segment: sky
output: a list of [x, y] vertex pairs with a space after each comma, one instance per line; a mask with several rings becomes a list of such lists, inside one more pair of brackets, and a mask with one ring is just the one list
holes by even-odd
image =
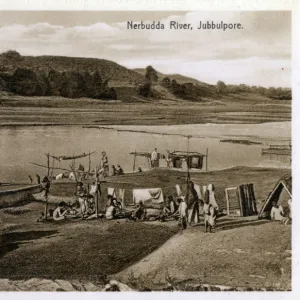
[[[160, 72], [168, 74], [177, 73], [195, 78], [201, 81], [213, 84], [220, 80], [228, 84], [243, 84], [262, 86], [291, 87], [291, 13], [286, 11], [221, 12], [197, 12], [171, 11], [159, 12], [155, 11], [133, 12], [105, 12], [21, 11], [0, 11], [0, 52], [8, 50], [15, 50], [24, 55], [54, 55], [101, 58], [111, 60], [129, 68], [142, 68], [151, 65]], [[218, 30], [196, 30], [200, 21], [204, 22], [208, 21], [232, 23], [241, 23], [243, 29], [222, 31]], [[165, 25], [165, 30], [139, 30], [127, 29], [127, 21], [144, 22], [159, 21]], [[170, 21], [176, 21], [182, 23], [191, 23], [194, 29], [185, 31], [171, 30], [167, 27]]]

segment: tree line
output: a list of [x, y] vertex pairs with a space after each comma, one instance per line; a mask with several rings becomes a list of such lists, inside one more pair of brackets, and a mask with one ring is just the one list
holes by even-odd
[[12, 75], [4, 72], [0, 73], [0, 90], [26, 96], [60, 96], [70, 98], [74, 98], [87, 97], [97, 99], [118, 99], [114, 88], [108, 86], [108, 80], [103, 80], [99, 72], [100, 71], [91, 72], [81, 72], [75, 71], [59, 72], [55, 70], [51, 70], [48, 72], [38, 71], [26, 68], [17, 68]]
[[218, 81], [216, 85], [216, 90], [218, 94], [231, 94], [244, 92], [260, 94], [260, 95], [268, 97], [273, 99], [284, 100], [291, 100], [292, 98], [292, 94], [291, 89], [286, 89], [278, 87], [278, 88], [273, 87], [265, 88], [267, 87], [257, 86], [250, 86], [245, 84], [233, 85], [227, 85], [222, 81]]
[[224, 95], [231, 94], [247, 92], [248, 93], [253, 93], [268, 97], [273, 99], [284, 100], [291, 100], [292, 96], [291, 89], [287, 89], [271, 87], [267, 88], [259, 86], [249, 86], [245, 84], [233, 85], [227, 85], [222, 81], [218, 81], [216, 85], [207, 86], [203, 86], [195, 85], [192, 83], [185, 83], [179, 84], [175, 79], [171, 79], [166, 76], [159, 83], [159, 78], [156, 70], [151, 66], [146, 67], [145, 80], [144, 84], [140, 85], [139, 90], [139, 94], [146, 97], [151, 97], [155, 96], [153, 87], [158, 83], [169, 90], [172, 94], [183, 99], [197, 101], [201, 101], [201, 97], [220, 97]]

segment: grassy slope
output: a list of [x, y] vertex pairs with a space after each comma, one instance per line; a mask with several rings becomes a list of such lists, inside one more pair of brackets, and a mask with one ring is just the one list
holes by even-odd
[[[172, 81], [173, 79], [175, 80], [179, 83], [181, 84], [186, 83], [192, 83], [196, 85], [208, 87], [213, 87], [213, 85], [208, 84], [204, 82], [202, 82], [194, 78], [193, 78], [179, 74], [164, 74], [160, 72], [156, 72], [158, 73], [159, 80], [161, 80], [166, 77], [170, 78]], [[143, 68], [137, 68], [133, 70], [143, 75], [144, 77], [146, 70]]]
[[[260, 221], [244, 222], [237, 219], [218, 219], [218, 226], [213, 234], [204, 233], [203, 225], [193, 227], [177, 234], [156, 251], [134, 265], [116, 275], [116, 278], [127, 284], [143, 288], [158, 290], [165, 286], [177, 290], [192, 290], [188, 287], [201, 283], [221, 285], [235, 288], [239, 287], [245, 289], [256, 290], [261, 288], [283, 290], [291, 290], [291, 226], [268, 221]], [[227, 230], [225, 223], [230, 224]]]
[[30, 68], [35, 70], [48, 71], [52, 69], [59, 71], [88, 71], [92, 72], [98, 69], [103, 78], [108, 78], [116, 82], [143, 81], [143, 76], [135, 71], [128, 69], [112, 61], [102, 59], [90, 58], [73, 57], [57, 56], [22, 56], [22, 60], [12, 60], [4, 59], [0, 54], [0, 64], [6, 65], [4, 66], [10, 69], [11, 72], [20, 67]]
[[[286, 260], [287, 253], [284, 251], [290, 249], [290, 227], [259, 220], [248, 224], [246, 219], [220, 219], [217, 232], [212, 235], [204, 235], [203, 226], [190, 228], [184, 234], [180, 233], [169, 240], [178, 230], [176, 222], [142, 224], [120, 221], [75, 221], [63, 224], [45, 223], [34, 223], [43, 208], [43, 204], [33, 202], [23, 207], [24, 214], [11, 214], [0, 210], [0, 217], [6, 226], [0, 234], [0, 261], [1, 277], [22, 279], [32, 277], [76, 279], [82, 279], [101, 282], [106, 274], [114, 274], [137, 262], [139, 262], [118, 275], [126, 282], [132, 284], [132, 273], [138, 286], [157, 288], [166, 285], [166, 278], [174, 280], [188, 280], [194, 283], [224, 284], [231, 286], [290, 288], [290, 260]], [[218, 198], [224, 197], [224, 188], [253, 181], [258, 201], [265, 199], [279, 178], [290, 170], [238, 167], [221, 171], [191, 174], [191, 179], [200, 184], [215, 183]], [[119, 177], [107, 178], [108, 183], [102, 186], [102, 192], [108, 186], [129, 188], [161, 186], [166, 194], [175, 193], [174, 184], [185, 182], [185, 173], [165, 170], [157, 170], [146, 173], [129, 174]], [[74, 195], [74, 184], [52, 184], [51, 194], [64, 195]], [[274, 234], [280, 235], [280, 239], [274, 239]], [[249, 275], [263, 276], [265, 278], [253, 277]], [[153, 252], [166, 241], [163, 247]], [[247, 259], [247, 268], [244, 267]], [[144, 257], [152, 252], [149, 257]]]
[[[254, 184], [255, 193], [258, 204], [258, 209], [265, 200], [279, 179], [286, 174], [290, 174], [291, 170], [283, 169], [260, 168], [248, 167], [235, 167], [226, 170], [196, 173], [191, 173], [191, 178], [196, 184], [205, 185], [212, 183], [215, 185], [217, 198], [220, 205], [225, 209], [225, 194], [224, 189], [228, 187], [237, 186], [241, 184], [252, 183]], [[130, 189], [135, 188], [141, 188], [162, 187], [164, 194], [176, 196], [175, 184], [179, 184], [184, 187], [186, 180], [186, 173], [178, 171], [163, 169], [159, 169], [141, 173], [127, 174], [123, 176], [110, 177], [106, 179], [107, 183], [102, 184], [102, 188], [105, 200], [106, 187], [124, 188], [129, 190], [125, 195], [125, 199], [131, 199]], [[52, 184], [51, 194], [55, 196], [69, 196], [74, 194], [74, 184], [64, 183]]]

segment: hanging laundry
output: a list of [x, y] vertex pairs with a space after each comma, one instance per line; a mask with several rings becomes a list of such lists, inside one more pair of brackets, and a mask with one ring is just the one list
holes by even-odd
[[125, 200], [124, 202], [125, 196], [125, 189], [118, 189], [118, 192], [119, 202], [120, 200], [123, 208], [125, 207]]
[[216, 201], [215, 193], [215, 189], [213, 184], [209, 184], [207, 187], [207, 189], [209, 192], [209, 202], [217, 211], [219, 208], [219, 207]]
[[182, 195], [182, 193], [181, 188], [179, 184], [176, 184], [175, 186], [178, 198], [179, 197], [183, 196]]
[[204, 196], [207, 190], [207, 186], [203, 185], [202, 188], [202, 192], [203, 196]]
[[135, 204], [139, 203], [139, 201], [142, 201], [145, 205], [145, 203], [149, 204], [153, 203], [157, 204], [165, 202], [164, 201], [163, 193], [161, 188], [152, 188], [148, 189], [133, 189], [133, 200]]
[[201, 189], [200, 185], [194, 183], [194, 188], [197, 193], [199, 199], [203, 199], [202, 196]]
[[113, 196], [113, 198], [117, 198], [116, 192], [115, 188], [112, 188], [108, 187], [107, 191], [108, 189], [108, 193], [106, 194]]

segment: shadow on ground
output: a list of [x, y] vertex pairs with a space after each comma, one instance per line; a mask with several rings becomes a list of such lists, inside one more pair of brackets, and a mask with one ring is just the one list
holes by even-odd
[[19, 248], [19, 242], [38, 239], [51, 235], [55, 234], [59, 231], [55, 230], [50, 230], [48, 231], [27, 231], [13, 232], [5, 233], [0, 236], [0, 258], [1, 258], [7, 253], [11, 251], [13, 251]]

